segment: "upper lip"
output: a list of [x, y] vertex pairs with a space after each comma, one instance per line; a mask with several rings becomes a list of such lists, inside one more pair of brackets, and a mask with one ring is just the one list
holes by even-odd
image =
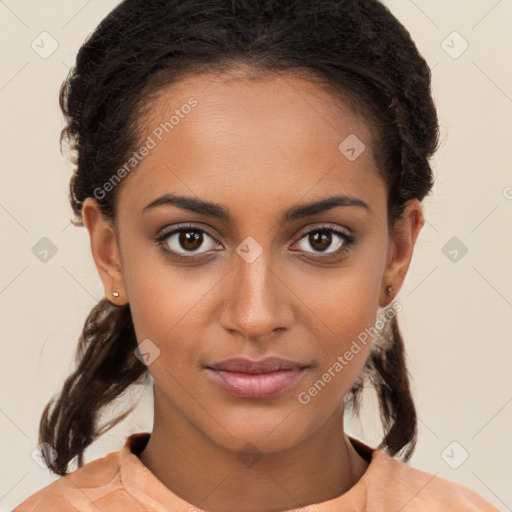
[[268, 373], [281, 370], [298, 370], [307, 367], [307, 365], [277, 357], [268, 357], [257, 361], [243, 358], [234, 358], [207, 365], [207, 368], [218, 370], [254, 374], [259, 374]]

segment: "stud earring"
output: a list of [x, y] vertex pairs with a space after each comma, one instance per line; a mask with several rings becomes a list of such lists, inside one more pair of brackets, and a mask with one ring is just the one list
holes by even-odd
[[112, 291], [112, 295], [115, 297], [119, 297], [119, 292], [115, 291]]
[[385, 290], [387, 295], [390, 296], [393, 294], [393, 287], [390, 285], [388, 285]]

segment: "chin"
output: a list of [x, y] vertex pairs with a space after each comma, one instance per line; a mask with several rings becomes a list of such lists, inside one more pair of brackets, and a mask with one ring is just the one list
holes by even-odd
[[222, 418], [222, 425], [215, 423], [215, 431], [205, 432], [205, 434], [217, 443], [227, 449], [235, 451], [244, 450], [253, 446], [258, 451], [266, 453], [274, 453], [286, 450], [296, 445], [308, 436], [308, 421], [290, 408], [264, 412], [255, 410], [252, 404], [252, 410], [245, 414], [239, 411], [234, 411], [230, 414], [224, 414], [217, 416]]

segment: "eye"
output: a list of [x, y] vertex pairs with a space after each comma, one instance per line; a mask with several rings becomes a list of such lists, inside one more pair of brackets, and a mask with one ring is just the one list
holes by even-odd
[[[302, 251], [312, 253], [322, 258], [338, 258], [343, 256], [349, 252], [355, 240], [353, 236], [333, 227], [321, 226], [305, 233], [297, 243]], [[313, 250], [308, 249], [309, 245]]]
[[209, 233], [203, 229], [190, 225], [178, 226], [160, 235], [155, 241], [161, 248], [164, 252], [177, 259], [190, 261], [193, 260], [195, 255], [201, 255], [216, 248], [221, 247]]

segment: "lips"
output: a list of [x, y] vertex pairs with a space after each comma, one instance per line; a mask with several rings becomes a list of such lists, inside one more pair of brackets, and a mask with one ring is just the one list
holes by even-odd
[[236, 358], [223, 361], [206, 366], [206, 370], [213, 380], [225, 390], [238, 397], [249, 398], [264, 398], [276, 395], [288, 388], [299, 380], [308, 366], [300, 363], [275, 357], [270, 357], [257, 361], [240, 358]]
[[261, 374], [274, 372], [282, 370], [299, 370], [306, 367], [306, 365], [276, 357], [268, 357], [258, 361], [240, 358], [235, 358], [208, 365], [207, 367], [218, 370], [251, 374]]

